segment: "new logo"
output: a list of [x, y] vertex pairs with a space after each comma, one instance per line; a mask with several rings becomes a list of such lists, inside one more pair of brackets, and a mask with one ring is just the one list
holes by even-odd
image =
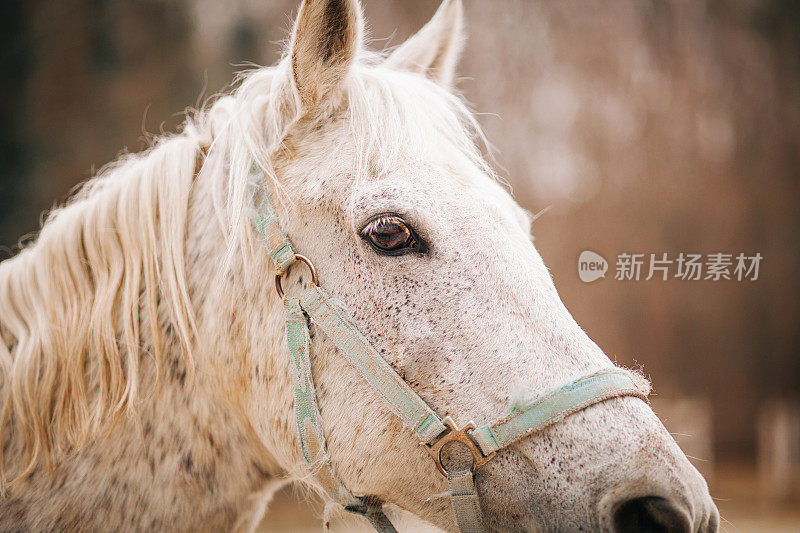
[[600, 255], [592, 251], [586, 250], [581, 253], [578, 260], [578, 274], [582, 282], [588, 283], [604, 277], [608, 269], [608, 262]]

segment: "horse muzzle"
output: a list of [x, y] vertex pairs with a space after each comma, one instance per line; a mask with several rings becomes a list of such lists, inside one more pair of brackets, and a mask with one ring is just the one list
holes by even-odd
[[532, 435], [502, 451], [477, 474], [476, 483], [481, 499], [487, 531], [600, 531], [612, 533], [645, 532], [707, 533], [718, 531], [719, 515], [702, 476], [692, 465], [646, 404], [631, 398], [617, 398], [591, 407], [570, 417], [538, 434]]

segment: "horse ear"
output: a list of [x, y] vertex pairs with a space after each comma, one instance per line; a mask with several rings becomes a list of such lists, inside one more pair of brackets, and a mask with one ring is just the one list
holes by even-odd
[[408, 70], [426, 75], [441, 85], [449, 88], [453, 82], [457, 63], [462, 47], [464, 39], [463, 25], [463, 6], [461, 0], [444, 0], [432, 19], [418, 32], [399, 47], [388, 57], [385, 64], [393, 68]]
[[304, 0], [295, 23], [290, 46], [290, 56], [292, 76], [304, 111], [314, 108], [331, 97], [340, 86], [360, 48], [363, 30], [362, 14], [358, 0]]

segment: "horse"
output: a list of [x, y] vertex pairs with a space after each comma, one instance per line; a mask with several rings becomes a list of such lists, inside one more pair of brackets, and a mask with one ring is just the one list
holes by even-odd
[[[124, 156], [103, 169], [60, 208], [52, 210], [35, 241], [0, 265], [0, 381], [2, 464], [0, 531], [100, 530], [254, 531], [277, 489], [292, 481], [330, 498], [303, 458], [282, 299], [319, 283], [338, 301], [382, 362], [438, 417], [448, 417], [453, 428], [495, 420], [578, 377], [616, 370], [610, 359], [580, 328], [565, 307], [531, 238], [531, 217], [514, 200], [484, 155], [485, 140], [475, 117], [453, 85], [465, 27], [460, 0], [446, 0], [419, 32], [393, 50], [376, 52], [365, 49], [363, 15], [358, 0], [304, 0], [281, 61], [244, 74], [236, 88], [188, 116], [179, 133], [161, 137], [144, 153]], [[720, 517], [703, 480], [642, 397], [620, 394], [568, 412], [558, 422], [519, 438], [474, 472], [474, 486], [486, 531], [717, 531]], [[416, 436], [316, 324], [306, 324], [313, 394], [330, 466], [346, 491], [451, 532], [459, 527], [451, 511], [447, 483]], [[315, 269], [275, 269], [254, 220], [263, 194], [272, 198], [274, 221]]]

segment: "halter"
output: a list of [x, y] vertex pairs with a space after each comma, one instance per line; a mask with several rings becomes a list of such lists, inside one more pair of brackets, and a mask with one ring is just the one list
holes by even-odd
[[[262, 193], [260, 209], [254, 218], [256, 229], [264, 238], [276, 270], [275, 287], [285, 306], [287, 342], [295, 395], [294, 406], [299, 444], [308, 471], [317, 478], [332, 500], [349, 512], [363, 516], [381, 533], [397, 533], [394, 527], [382, 510], [383, 502], [372, 496], [356, 496], [349, 491], [336, 474], [327, 451], [312, 375], [309, 348], [309, 328], [310, 322], [326, 335], [407, 428], [411, 429], [434, 461], [436, 468], [448, 479], [452, 507], [457, 524], [463, 533], [484, 532], [479, 499], [474, 484], [474, 472], [492, 459], [497, 452], [529, 434], [539, 431], [587, 407], [615, 397], [632, 396], [646, 400], [648, 391], [639, 386], [631, 372], [615, 367], [607, 369], [576, 379], [521, 407], [495, 422], [478, 427], [471, 421], [459, 428], [449, 416], [442, 419], [425, 403], [379, 354], [359, 330], [345, 309], [321, 287], [313, 263], [305, 256], [298, 254], [280, 227], [268, 195]], [[281, 280], [296, 261], [305, 264], [312, 276], [311, 285], [298, 298], [285, 296]], [[263, 176], [255, 163], [250, 171], [254, 182]], [[471, 454], [471, 461], [466, 454], [452, 453], [455, 446]]]

